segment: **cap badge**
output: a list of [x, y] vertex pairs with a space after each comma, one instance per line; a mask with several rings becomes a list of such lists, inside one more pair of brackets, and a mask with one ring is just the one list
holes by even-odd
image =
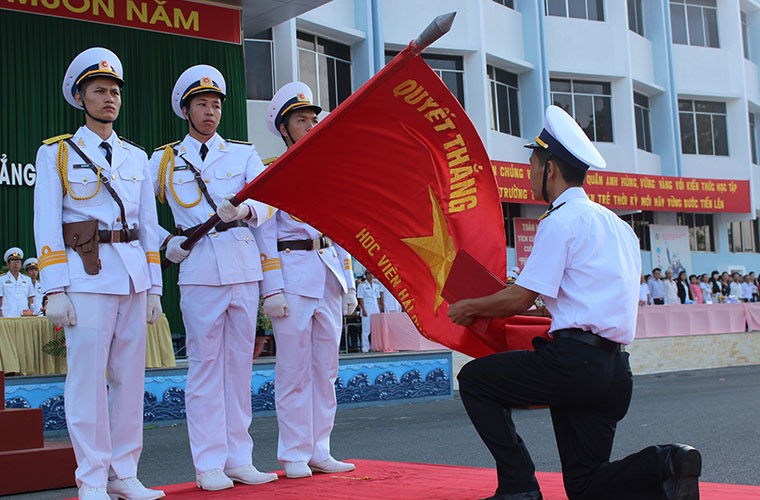
[[99, 63], [99, 68], [102, 70], [111, 71], [111, 68], [109, 63], [105, 60], [104, 60]]
[[297, 100], [300, 102], [308, 102], [308, 100], [304, 93], [301, 92], [296, 95]]
[[213, 84], [213, 82], [211, 78], [207, 76], [205, 76], [201, 78], [200, 82], [202, 86], [212, 86]]

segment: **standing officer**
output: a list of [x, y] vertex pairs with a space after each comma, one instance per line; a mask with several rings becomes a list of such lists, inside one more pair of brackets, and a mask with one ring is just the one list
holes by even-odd
[[42, 284], [39, 278], [38, 260], [35, 258], [29, 258], [24, 261], [24, 268], [30, 280], [35, 293], [34, 301], [31, 308], [33, 309], [35, 315], [42, 315], [43, 301], [44, 294]]
[[[171, 237], [164, 229], [162, 236], [168, 239], [166, 257], [180, 266], [179, 281], [181, 296], [180, 305], [186, 330], [189, 365], [185, 397], [189, 437], [198, 487], [207, 490], [219, 490], [233, 487], [233, 481], [248, 484], [259, 484], [277, 480], [277, 474], [260, 472], [252, 464], [253, 442], [248, 430], [252, 420], [251, 393], [252, 363], [262, 269], [259, 248], [250, 227], [258, 226], [273, 214], [275, 209], [249, 199], [235, 208], [225, 197], [236, 193], [264, 169], [253, 144], [223, 139], [217, 132], [226, 95], [226, 85], [222, 74], [213, 66], [197, 65], [185, 70], [176, 81], [172, 94], [172, 107], [177, 116], [187, 121], [188, 133], [183, 139], [157, 149], [151, 157], [150, 164], [154, 189], [161, 202], [168, 201], [180, 236]], [[224, 221], [200, 239], [190, 252], [179, 247], [186, 237], [216, 212]]]
[[380, 283], [374, 280], [374, 276], [368, 269], [365, 274], [365, 281], [359, 284], [357, 293], [358, 301], [362, 317], [362, 332], [361, 336], [362, 352], [366, 353], [370, 351], [371, 317], [373, 314], [377, 314], [381, 312], [381, 287]]
[[627, 354], [622, 348], [634, 339], [641, 265], [638, 241], [631, 228], [611, 211], [589, 200], [582, 186], [588, 167], [605, 168], [605, 161], [575, 121], [559, 107], [550, 106], [546, 112], [544, 129], [532, 147], [530, 179], [535, 198], [541, 196], [551, 206], [540, 222], [533, 250], [515, 284], [490, 296], [457, 302], [449, 308], [449, 317], [457, 324], [468, 326], [476, 316], [506, 317], [526, 311], [540, 293], [552, 316], [552, 343], [534, 341], [535, 351], [511, 351], [476, 359], [465, 365], [458, 376], [462, 401], [478, 433], [497, 461], [498, 488], [492, 500], [531, 500], [542, 499], [530, 456], [511, 419], [511, 407], [531, 405], [550, 405], [568, 499], [699, 499], [697, 479], [702, 469], [699, 451], [685, 445], [652, 446], [618, 461], [609, 462], [616, 425], [628, 411], [632, 390], [632, 378]]
[[[351, 259], [345, 250], [335, 245], [319, 231], [295, 217], [279, 210], [277, 215], [262, 227], [267, 239], [276, 242], [277, 254], [264, 254], [263, 310], [272, 320], [277, 347], [275, 374], [275, 400], [279, 429], [278, 458], [283, 464], [287, 478], [311, 477], [313, 471], [328, 473], [348, 472], [356, 468], [353, 464], [337, 461], [330, 455], [330, 441], [337, 405], [334, 383], [338, 374], [338, 352], [342, 326], [342, 314], [350, 314], [356, 306]], [[291, 82], [280, 89], [269, 104], [267, 122], [269, 130], [283, 139], [287, 147], [291, 147], [316, 125], [321, 108], [312, 103], [312, 91], [302, 82]]]
[[20, 274], [24, 253], [19, 247], [12, 247], [7, 250], [4, 255], [4, 260], [8, 265], [9, 271], [0, 278], [2, 286], [0, 286], [0, 317], [21, 317], [26, 309], [32, 310], [35, 296], [35, 289], [30, 278]]
[[135, 476], [142, 447], [143, 402], [146, 342], [146, 322], [153, 324], [161, 317], [160, 295], [162, 291], [157, 218], [145, 151], [113, 133], [113, 124], [119, 114], [123, 81], [122, 65], [115, 53], [103, 48], [90, 48], [79, 54], [68, 67], [63, 83], [63, 94], [67, 103], [85, 112], [85, 123], [72, 137], [69, 133], [44, 141], [37, 154], [34, 223], [35, 237], [45, 292], [48, 296], [47, 317], [52, 323], [65, 326], [68, 370], [65, 387], [65, 409], [68, 429], [78, 463], [76, 477], [80, 499], [124, 498], [149, 500], [165, 496], [163, 492], [145, 488]]

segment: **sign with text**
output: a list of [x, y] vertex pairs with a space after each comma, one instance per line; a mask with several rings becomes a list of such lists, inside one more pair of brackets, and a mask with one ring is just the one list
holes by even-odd
[[532, 250], [533, 245], [538, 226], [539, 220], [526, 218], [514, 218], [515, 251], [516, 255], [516, 266], [522, 270]]
[[666, 270], [670, 269], [673, 273], [673, 279], [677, 278], [678, 274], [682, 271], [690, 272], [691, 266], [691, 257], [689, 228], [685, 226], [655, 225], [649, 225], [651, 248], [652, 266], [661, 268], [664, 277]]
[[[590, 199], [610, 209], [629, 210], [712, 213], [724, 212], [739, 213], [749, 213], [751, 209], [749, 180], [732, 180], [687, 178], [598, 171], [588, 171], [584, 187]], [[544, 204], [543, 200], [534, 199], [530, 186], [529, 165], [497, 161], [492, 161], [492, 167], [498, 183], [500, 195], [503, 202], [534, 204]]]
[[52, 0], [0, 0], [0, 10], [3, 9], [113, 25], [238, 44], [242, 44], [241, 33], [241, 12], [239, 8], [182, 0]]

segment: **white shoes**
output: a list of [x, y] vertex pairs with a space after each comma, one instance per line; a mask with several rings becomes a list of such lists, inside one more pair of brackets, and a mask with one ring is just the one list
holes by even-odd
[[316, 463], [310, 463], [308, 464], [312, 471], [327, 473], [339, 473], [352, 471], [355, 469], [355, 465], [351, 463], [339, 461], [330, 456], [326, 460]]
[[309, 466], [305, 461], [297, 461], [293, 462], [283, 462], [284, 469], [286, 477], [292, 479], [311, 477], [312, 475], [312, 470]]
[[267, 473], [257, 470], [255, 466], [249, 464], [229, 469], [224, 470], [224, 474], [233, 481], [245, 484], [252, 485], [262, 484], [274, 481], [278, 479], [277, 473]]
[[117, 500], [121, 499], [130, 500], [155, 500], [165, 496], [164, 492], [160, 490], [147, 489], [136, 477], [128, 477], [130, 478], [108, 480], [107, 493], [111, 500]]
[[233, 481], [220, 469], [212, 469], [196, 475], [196, 484], [198, 488], [209, 491], [216, 491], [231, 488], [234, 486]]
[[78, 488], [78, 496], [79, 500], [111, 500], [107, 492], [106, 488], [95, 488], [84, 485]]

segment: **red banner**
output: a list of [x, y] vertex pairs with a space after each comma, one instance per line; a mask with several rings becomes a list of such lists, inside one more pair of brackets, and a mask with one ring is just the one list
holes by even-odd
[[[741, 213], [749, 213], [751, 209], [749, 180], [702, 179], [619, 173], [592, 170], [588, 172], [584, 187], [591, 200], [601, 204], [611, 209], [626, 210], [712, 213], [722, 212]], [[492, 167], [499, 186], [500, 197], [503, 202], [534, 204], [542, 204], [545, 202], [533, 198], [530, 186], [529, 165], [496, 161], [492, 161]]]
[[0, 9], [4, 9], [52, 16], [166, 33], [231, 43], [242, 44], [241, 8], [228, 7], [184, 0], [6, 0], [0, 0]]
[[243, 194], [278, 207], [320, 229], [374, 273], [397, 298], [423, 336], [475, 357], [495, 352], [472, 333], [450, 322], [441, 292], [457, 250], [464, 249], [497, 276], [506, 276], [506, 245], [501, 207], [494, 175], [488, 167], [490, 161], [480, 137], [460, 104], [426, 62], [406, 49], [243, 190]]
[[514, 218], [514, 229], [516, 260], [516, 266], [522, 270], [532, 250], [533, 245], [538, 226], [539, 219], [518, 218]]

